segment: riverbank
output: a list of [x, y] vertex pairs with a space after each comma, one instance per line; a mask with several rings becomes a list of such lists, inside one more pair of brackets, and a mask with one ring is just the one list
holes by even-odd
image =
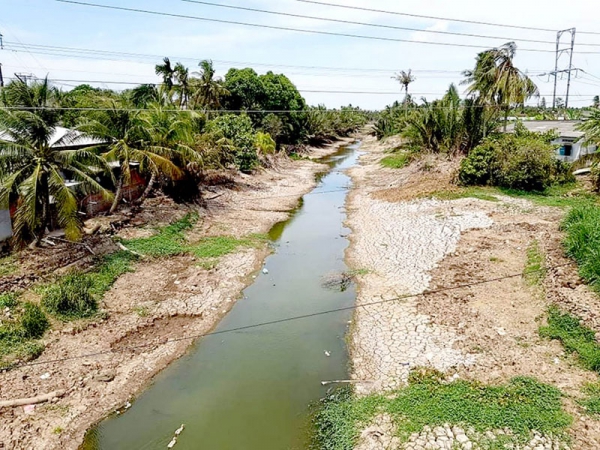
[[[579, 280], [574, 265], [553, 269], [533, 283], [520, 275], [532, 265], [531, 258], [536, 255], [545, 267], [568, 264], [561, 246], [560, 223], [565, 210], [536, 204], [527, 199], [495, 195], [446, 194], [453, 190], [451, 180], [456, 164], [442, 158], [428, 158], [398, 170], [380, 167], [386, 145], [369, 138], [363, 143], [361, 165], [350, 171], [355, 186], [348, 199], [348, 225], [352, 230], [347, 258], [351, 267], [360, 270], [357, 305], [376, 303], [356, 310], [350, 341], [353, 375], [359, 397], [402, 389], [415, 369], [425, 368], [438, 370], [445, 382], [462, 380], [461, 390], [484, 383], [510, 390], [513, 377], [533, 377], [550, 389], [559, 388], [565, 397], [553, 406], [561, 407], [574, 418], [562, 445], [554, 438], [537, 434], [524, 448], [566, 448], [567, 442], [574, 449], [594, 449], [600, 446], [600, 423], [586, 415], [578, 405], [585, 383], [595, 381], [598, 375], [582, 369], [558, 342], [540, 338], [539, 328], [544, 322], [551, 302], [572, 311], [575, 303], [584, 304], [588, 317], [595, 318], [599, 303], [595, 294]], [[406, 445], [398, 439], [393, 415], [387, 414], [383, 405], [370, 424], [359, 429], [358, 449], [408, 448], [413, 449], [477, 448], [477, 433], [482, 430], [500, 436], [504, 431], [485, 428], [483, 412], [461, 421], [472, 421], [473, 430], [456, 429], [438, 416], [413, 418], [416, 422], [428, 425], [410, 433]], [[471, 287], [442, 291], [445, 287], [473, 284]], [[594, 318], [585, 322], [598, 332]], [[425, 290], [441, 290], [433, 294], [419, 295]], [[490, 283], [481, 283], [496, 278], [504, 278]], [[454, 416], [448, 411], [448, 422]], [[398, 412], [398, 405], [389, 410]]]
[[[31, 415], [25, 414], [23, 407], [0, 409], [0, 443], [11, 449], [77, 449], [87, 429], [113, 411], [125, 407], [130, 399], [143, 390], [158, 372], [185, 353], [192, 341], [184, 338], [209, 332], [232, 307], [243, 289], [251, 280], [250, 275], [259, 269], [269, 250], [264, 246], [239, 249], [220, 258], [219, 262], [206, 266], [192, 256], [182, 256], [137, 262], [133, 271], [120, 277], [105, 297], [102, 306], [107, 313], [108, 319], [86, 323], [85, 327], [66, 327], [52, 332], [45, 340], [46, 349], [38, 361], [54, 361], [47, 364], [26, 366], [0, 374], [0, 395], [2, 399], [25, 398], [60, 390], [67, 391], [62, 398], [37, 406]], [[220, 189], [200, 212], [200, 219], [187, 236], [190, 243], [209, 236], [229, 236], [241, 238], [254, 234], [266, 234], [275, 223], [286, 220], [301, 196], [316, 186], [315, 174], [327, 170], [326, 166], [309, 161], [280, 160], [277, 167], [252, 176], [238, 175], [234, 189]], [[315, 159], [335, 153], [339, 147], [354, 140], [349, 138], [310, 152], [309, 157]], [[151, 230], [128, 229], [126, 238], [147, 235]], [[96, 354], [102, 355], [79, 359], [79, 355]]]

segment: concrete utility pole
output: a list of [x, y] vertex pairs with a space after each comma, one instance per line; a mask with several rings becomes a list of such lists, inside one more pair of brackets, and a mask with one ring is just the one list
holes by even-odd
[[[575, 42], [576, 28], [569, 28], [571, 29], [562, 30], [557, 32], [555, 63], [555, 70], [548, 75], [554, 75], [553, 108], [556, 108], [556, 96], [557, 90], [558, 74], [567, 73], [568, 75], [566, 98], [565, 104], [565, 108], [568, 108], [571, 79], [571, 73], [575, 71], [576, 75], [579, 69], [573, 68], [572, 64], [573, 60], [573, 54]], [[569, 64], [568, 69], [558, 70], [559, 60], [563, 53], [567, 53], [569, 56]], [[571, 36], [571, 41], [569, 47], [561, 49], [560, 46], [562, 36], [568, 32]]]
[[[2, 71], [2, 65], [0, 62], [0, 87], [4, 87], [4, 83]], [[3, 36], [0, 32], [0, 49], [3, 49]]]

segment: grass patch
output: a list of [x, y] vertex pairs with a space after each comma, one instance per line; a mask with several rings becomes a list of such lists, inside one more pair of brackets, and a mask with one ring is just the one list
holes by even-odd
[[365, 397], [356, 397], [349, 388], [344, 388], [327, 397], [313, 417], [315, 431], [312, 448], [327, 450], [351, 450], [355, 447], [361, 430], [380, 413], [390, 414], [397, 428], [397, 435], [405, 443], [412, 433], [420, 432], [426, 426], [434, 427], [446, 424], [457, 425], [467, 429], [472, 428], [479, 434], [489, 430], [511, 429], [514, 435], [508, 436], [506, 443], [522, 444], [530, 440], [534, 430], [546, 435], [562, 436], [573, 420], [562, 408], [560, 390], [541, 383], [532, 378], [518, 377], [503, 385], [490, 386], [461, 380], [450, 383], [444, 383], [438, 375], [416, 376], [412, 375], [408, 386], [398, 390], [391, 395], [372, 395]]
[[19, 301], [17, 294], [0, 294], [0, 303], [3, 316], [0, 325], [0, 368], [8, 368], [17, 360], [28, 360], [33, 359], [40, 355], [44, 347], [37, 339], [41, 338], [49, 327], [49, 323], [44, 313], [38, 305], [31, 303]]
[[228, 236], [217, 236], [204, 238], [193, 244], [186, 239], [185, 232], [193, 228], [198, 219], [197, 214], [189, 214], [180, 220], [166, 227], [159, 229], [155, 235], [147, 238], [134, 239], [125, 241], [125, 245], [131, 250], [147, 256], [158, 257], [165, 257], [186, 254], [191, 254], [199, 258], [217, 258], [233, 252], [242, 247], [249, 247], [258, 245], [269, 238], [264, 235], [254, 235], [240, 239]]
[[587, 397], [579, 402], [581, 406], [585, 409], [586, 413], [595, 416], [600, 416], [600, 383], [596, 382], [597, 383], [588, 383], [583, 387], [583, 392]]
[[595, 290], [600, 293], [600, 206], [585, 205], [576, 207], [571, 210], [563, 222], [563, 229], [566, 233], [566, 237], [564, 243], [567, 254], [578, 263], [580, 276]]
[[12, 275], [18, 271], [18, 268], [16, 262], [16, 257], [12, 256], [0, 257], [0, 277], [8, 276]]
[[533, 286], [541, 286], [546, 274], [545, 269], [545, 260], [544, 255], [541, 250], [538, 241], [534, 240], [529, 246], [527, 250], [527, 259], [524, 271], [523, 272], [523, 276], [528, 285]]
[[408, 165], [412, 160], [412, 158], [410, 154], [402, 152], [397, 152], [388, 155], [381, 160], [381, 166], [392, 169], [400, 169]]
[[579, 188], [576, 183], [568, 183], [570, 184], [555, 185], [542, 192], [532, 192], [501, 188], [497, 188], [498, 192], [508, 196], [526, 199], [537, 205], [563, 208], [567, 208], [597, 204], [598, 202], [598, 196]]
[[428, 197], [432, 197], [441, 200], [455, 200], [463, 198], [474, 198], [486, 201], [497, 202], [500, 200], [493, 194], [498, 194], [494, 189], [481, 187], [463, 187], [444, 191], [438, 191], [428, 195]]
[[578, 318], [562, 311], [555, 306], [549, 308], [548, 325], [540, 328], [540, 335], [545, 338], [560, 340], [566, 351], [576, 354], [579, 362], [585, 369], [595, 371], [600, 373], [600, 346], [596, 341], [594, 331], [587, 327], [581, 324]]
[[91, 272], [84, 274], [73, 274], [62, 277], [54, 283], [41, 287], [39, 291], [42, 298], [42, 304], [46, 310], [60, 320], [67, 321], [92, 317], [97, 313], [98, 303], [118, 278], [125, 273], [132, 271], [132, 262], [137, 258], [129, 252], [121, 251], [103, 257], [96, 268]]

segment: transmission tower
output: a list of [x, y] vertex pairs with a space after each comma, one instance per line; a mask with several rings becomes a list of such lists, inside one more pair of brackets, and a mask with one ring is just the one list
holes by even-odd
[[[573, 58], [573, 54], [575, 42], [576, 28], [569, 28], [571, 29], [562, 30], [557, 32], [555, 63], [555, 70], [548, 75], [554, 75], [553, 108], [556, 108], [556, 100], [558, 77], [559, 74], [567, 73], [567, 87], [565, 104], [565, 108], [569, 108], [568, 107], [571, 79], [571, 73], [579, 71], [572, 66]], [[569, 57], [569, 64], [568, 69], [558, 70], [559, 62], [560, 59], [563, 54], [567, 54]], [[562, 37], [566, 34], [570, 34], [571, 39], [570, 42], [570, 46], [565, 48], [560, 49]]]

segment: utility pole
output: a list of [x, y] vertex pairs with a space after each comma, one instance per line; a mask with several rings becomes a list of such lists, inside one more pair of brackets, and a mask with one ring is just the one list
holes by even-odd
[[[2, 72], [2, 65], [0, 62], [0, 88], [4, 87], [4, 82]], [[3, 36], [0, 32], [0, 49], [3, 49]]]
[[[577, 73], [578, 69], [573, 68], [572, 61], [573, 63], [573, 54], [575, 42], [576, 28], [569, 28], [571, 29], [562, 30], [557, 32], [555, 63], [555, 70], [548, 74], [554, 76], [553, 108], [556, 108], [556, 99], [558, 78], [558, 74], [567, 73], [568, 75], [567, 91], [566, 96], [565, 107], [568, 107], [570, 89], [571, 79], [571, 72], [575, 71]], [[558, 70], [559, 60], [563, 53], [569, 54], [569, 64], [568, 69]], [[571, 36], [570, 46], [562, 49], [560, 48], [562, 36], [568, 32]]]

